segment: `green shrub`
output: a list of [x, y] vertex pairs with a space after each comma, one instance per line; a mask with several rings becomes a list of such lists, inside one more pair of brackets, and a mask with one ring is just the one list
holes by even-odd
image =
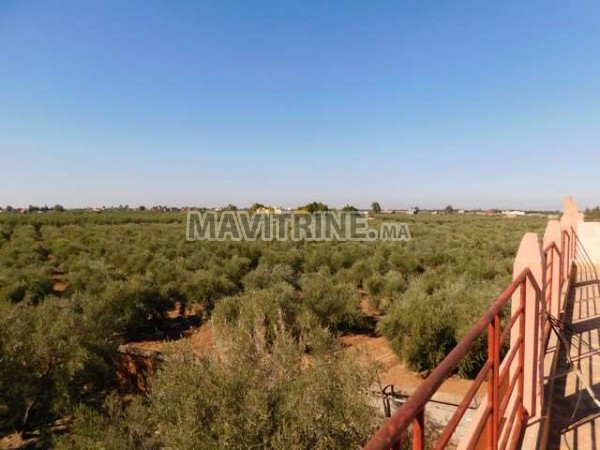
[[176, 305], [173, 300], [164, 296], [160, 289], [149, 278], [136, 276], [129, 279], [127, 283], [119, 282], [114, 282], [108, 285], [103, 295], [107, 304], [114, 305], [120, 309], [121, 315], [121, 319], [130, 331], [136, 331], [143, 328], [159, 326], [164, 323], [168, 311]]
[[376, 309], [380, 309], [381, 305], [381, 296], [383, 292], [385, 285], [385, 278], [378, 274], [374, 274], [366, 280], [365, 285], [366, 290], [369, 295], [368, 299], [370, 304]]
[[[52, 420], [70, 412], [72, 403], [83, 396], [85, 391], [105, 385], [112, 378], [108, 368], [116, 347], [109, 340], [114, 331], [110, 321], [98, 320], [85, 306], [90, 305], [89, 299], [66, 304], [55, 298], [47, 298], [37, 306], [23, 303], [16, 305], [0, 302], [0, 381], [0, 432], [11, 429], [24, 430], [46, 425]], [[94, 307], [94, 312], [101, 313], [98, 308]], [[106, 329], [100, 325], [110, 325]]]
[[291, 330], [297, 330], [299, 326], [297, 320], [302, 311], [301, 302], [296, 292], [288, 283], [277, 283], [265, 289], [245, 292], [237, 296], [223, 298], [217, 303], [212, 317], [214, 322], [218, 324], [233, 326], [240, 322], [253, 323], [260, 317], [264, 320], [263, 326], [265, 326], [268, 334], [272, 335], [275, 331], [275, 326], [279, 323], [283, 323]]
[[356, 285], [360, 287], [364, 286], [365, 281], [370, 277], [373, 271], [367, 261], [363, 260], [357, 260], [352, 266], [351, 271], [353, 276], [353, 280]]
[[360, 310], [360, 299], [357, 291], [355, 287], [349, 284], [338, 284], [334, 283], [331, 276], [324, 271], [313, 274], [305, 274], [300, 281], [304, 295], [303, 302], [304, 307], [313, 314], [320, 320], [322, 325], [329, 327], [333, 330], [348, 329], [361, 325], [364, 318], [363, 314]]
[[212, 311], [216, 300], [222, 297], [235, 293], [238, 289], [234, 283], [223, 274], [219, 274], [217, 270], [198, 270], [190, 275], [187, 280], [183, 285], [182, 290], [188, 303], [197, 304], [201, 305], [208, 312]]
[[392, 347], [413, 370], [420, 371], [428, 371], [434, 368], [456, 344], [456, 314], [454, 304], [446, 299], [444, 293], [437, 292], [432, 295], [426, 295], [422, 280], [413, 281], [407, 291], [390, 306], [386, 315], [378, 325], [380, 330], [388, 339]]
[[400, 295], [405, 292], [408, 286], [407, 278], [399, 272], [395, 271], [390, 271], [385, 274], [384, 281], [383, 291], [388, 297], [392, 298]]
[[[373, 431], [378, 421], [376, 410], [363, 394], [373, 380], [367, 370], [349, 359], [322, 329], [306, 330], [298, 340], [279, 325], [272, 341], [265, 340], [264, 319], [258, 315], [255, 323], [245, 322], [218, 330], [219, 352], [211, 356], [198, 358], [185, 346], [174, 348], [153, 382], [153, 390], [146, 399], [136, 398], [129, 407], [119, 406], [114, 397], [109, 398], [102, 414], [83, 408], [75, 413], [73, 433], [58, 440], [56, 448], [138, 448], [217, 449], [238, 447], [272, 449], [331, 449], [360, 447]], [[306, 356], [304, 340], [312, 341], [310, 356]]]
[[256, 269], [250, 272], [243, 278], [242, 283], [246, 289], [263, 289], [275, 284], [283, 282], [285, 283], [296, 284], [294, 280], [294, 272], [291, 266], [278, 264], [274, 266], [270, 266], [261, 263]]

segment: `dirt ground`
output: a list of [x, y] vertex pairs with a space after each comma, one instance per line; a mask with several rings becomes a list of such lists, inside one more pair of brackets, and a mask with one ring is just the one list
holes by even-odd
[[[409, 396], [424, 381], [424, 377], [408, 369], [396, 355], [385, 338], [374, 333], [364, 333], [362, 334], [350, 334], [341, 337], [342, 344], [346, 346], [348, 351], [370, 364], [378, 365], [379, 379], [381, 387], [392, 384], [396, 391]], [[433, 398], [438, 401], [458, 405], [473, 383], [469, 380], [452, 377], [445, 381]], [[370, 304], [368, 295], [364, 290], [360, 291], [361, 301], [360, 305], [362, 311], [376, 323], [379, 319], [381, 314]], [[485, 382], [479, 390], [476, 396], [476, 404], [485, 396]]]
[[[382, 387], [393, 383], [395, 390], [409, 396], [424, 380], [423, 376], [408, 369], [396, 355], [385, 338], [372, 333], [343, 335], [340, 340], [350, 354], [370, 364], [376, 365], [378, 369], [379, 381]], [[192, 351], [199, 355], [209, 353], [215, 346], [215, 340], [214, 331], [210, 322], [205, 322], [200, 327], [186, 332], [183, 337], [191, 346]], [[471, 381], [451, 376], [441, 387], [434, 397], [435, 400], [454, 404], [458, 404], [471, 386]], [[129, 342], [125, 347], [159, 353], [167, 345], [167, 341], [154, 341]], [[485, 382], [480, 389], [476, 398], [479, 402], [485, 394]], [[368, 305], [364, 301], [362, 307], [366, 309]], [[135, 369], [130, 364], [130, 369]]]
[[[342, 343], [350, 354], [378, 367], [379, 382], [382, 387], [391, 384], [395, 385], [395, 390], [405, 395], [409, 395], [424, 381], [424, 377], [408, 369], [396, 355], [385, 338], [372, 332], [366, 333], [345, 335], [340, 338]], [[189, 343], [194, 353], [201, 355], [210, 352], [215, 346], [214, 331], [211, 322], [205, 322], [200, 327], [184, 332], [181, 337]], [[456, 377], [452, 377], [445, 381], [434, 397], [435, 400], [452, 404], [459, 404], [471, 385], [471, 381]], [[122, 348], [133, 349], [134, 353], [141, 352], [159, 353], [171, 341], [150, 340], [127, 343]], [[361, 309], [375, 321], [379, 319], [379, 313], [370, 304], [364, 290], [361, 294]], [[141, 368], [144, 375], [140, 383], [140, 387], [147, 388], [147, 371], [152, 369], [142, 364]], [[126, 361], [126, 373], [128, 377], [135, 376], [136, 371], [132, 361]], [[485, 395], [485, 382], [476, 396], [476, 402], [480, 401]], [[168, 316], [172, 318], [178, 315], [178, 306]]]
[[[406, 368], [396, 355], [385, 338], [381, 336], [361, 334], [347, 335], [341, 337], [342, 342], [350, 353], [355, 355], [371, 364], [377, 364], [379, 368], [379, 376], [382, 387], [391, 384], [396, 386], [396, 390], [409, 395], [425, 380], [422, 376]], [[436, 400], [458, 404], [473, 383], [469, 380], [452, 377], [445, 382], [435, 396]], [[485, 393], [485, 382], [477, 396], [480, 401]]]

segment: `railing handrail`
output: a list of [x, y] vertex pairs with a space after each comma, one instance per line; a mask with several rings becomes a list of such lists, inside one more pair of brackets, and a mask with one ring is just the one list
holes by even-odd
[[503, 307], [525, 280], [529, 281], [536, 291], [540, 291], [540, 287], [529, 268], [525, 268], [504, 290], [484, 314], [462, 339], [407, 400], [388, 422], [382, 427], [378, 431], [365, 446], [364, 450], [388, 450], [397, 444], [416, 416], [423, 411], [428, 402], [438, 389], [457, 367], [459, 363], [468, 353], [475, 342], [484, 332], [497, 315], [501, 313]]
[[561, 256], [561, 252], [559, 248], [557, 243], [555, 241], [551, 241], [543, 250], [544, 254], [547, 254], [550, 250], [554, 249], [559, 256], [560, 257]]

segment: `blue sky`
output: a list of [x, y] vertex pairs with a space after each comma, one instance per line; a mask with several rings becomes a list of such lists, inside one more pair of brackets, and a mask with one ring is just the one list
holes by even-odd
[[317, 199], [335, 206], [351, 203], [364, 208], [376, 199], [385, 207], [486, 207], [559, 208], [564, 195], [572, 195], [584, 206], [600, 204], [600, 1], [336, 1], [127, 1], [24, 1], [0, 0], [0, 205], [61, 204], [68, 206], [131, 204], [249, 205], [255, 201], [291, 207]]

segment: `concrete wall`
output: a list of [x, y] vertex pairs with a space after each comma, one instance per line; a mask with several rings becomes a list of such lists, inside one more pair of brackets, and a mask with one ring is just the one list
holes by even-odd
[[[581, 245], [578, 249], [579, 256], [585, 258], [589, 257], [590, 261], [589, 262], [600, 265], [600, 222], [580, 222], [577, 229], [579, 240]], [[582, 246], [585, 251], [585, 255], [581, 255], [582, 251]]]

